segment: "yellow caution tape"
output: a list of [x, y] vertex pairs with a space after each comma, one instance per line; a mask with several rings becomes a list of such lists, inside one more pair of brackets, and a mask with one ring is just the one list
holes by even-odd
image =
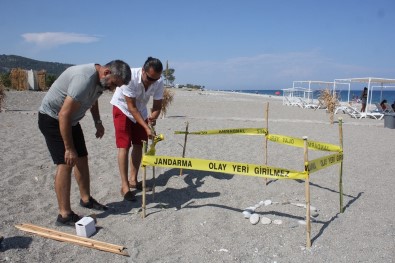
[[[304, 140], [299, 138], [293, 137], [274, 134], [268, 134], [267, 137], [268, 140], [274, 142], [288, 145], [298, 147], [304, 147]], [[309, 150], [310, 149], [315, 150], [326, 151], [337, 152], [341, 152], [342, 148], [339, 146], [331, 144], [316, 141], [308, 140], [307, 142]]]
[[[217, 135], [221, 134], [234, 135], [266, 135], [267, 139], [273, 142], [290, 145], [291, 146], [299, 147], [304, 148], [304, 140], [300, 138], [293, 137], [274, 134], [268, 134], [268, 130], [265, 128], [233, 128], [231, 129], [227, 129], [211, 130], [191, 132], [181, 131], [176, 131], [173, 133], [178, 134], [205, 135]], [[341, 152], [342, 148], [340, 146], [321, 142], [316, 141], [308, 140], [308, 148], [314, 150], [326, 151], [337, 152]]]
[[310, 173], [312, 173], [325, 168], [343, 161], [343, 153], [337, 153], [335, 154], [329, 155], [327, 156], [312, 160], [308, 162], [308, 169]]
[[263, 128], [234, 128], [230, 129], [211, 130], [201, 131], [192, 132], [180, 131], [175, 131], [175, 134], [182, 134], [201, 135], [212, 135], [225, 134], [248, 135], [266, 135], [267, 133], [267, 129]]
[[259, 165], [221, 161], [189, 158], [182, 158], [166, 156], [156, 156], [144, 155], [142, 161], [142, 166], [156, 166], [178, 168], [195, 170], [217, 172], [232, 174], [237, 174], [241, 175], [252, 176], [275, 179], [305, 179], [307, 175], [307, 172], [303, 172], [274, 167]]

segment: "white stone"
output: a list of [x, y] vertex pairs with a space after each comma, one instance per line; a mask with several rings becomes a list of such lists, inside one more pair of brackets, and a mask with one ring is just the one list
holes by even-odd
[[248, 211], [253, 212], [256, 210], [256, 207], [254, 206], [250, 207], [248, 207], [244, 209], [244, 210]]
[[283, 223], [283, 221], [278, 219], [271, 221], [274, 223], [272, 224], [276, 224], [279, 225]]
[[316, 217], [320, 214], [319, 213], [315, 211], [311, 211], [311, 215], [312, 217]]
[[271, 205], [272, 203], [272, 201], [270, 200], [265, 200], [264, 203], [265, 206]]
[[250, 218], [251, 214], [251, 212], [247, 211], [243, 211], [242, 213], [245, 219], [246, 218]]
[[[307, 206], [306, 204], [298, 203], [290, 203], [290, 204], [300, 207], [306, 208]], [[317, 211], [319, 210], [315, 207], [310, 205], [310, 211], [318, 212]]]
[[255, 225], [256, 224], [259, 222], [260, 218], [261, 217], [257, 214], [255, 213], [251, 215], [249, 219], [251, 224]]
[[306, 225], [307, 224], [305, 220], [298, 220], [298, 223], [301, 225]]
[[261, 217], [261, 219], [260, 220], [262, 224], [267, 225], [272, 223], [270, 222], [272, 222], [270, 218], [265, 217]]

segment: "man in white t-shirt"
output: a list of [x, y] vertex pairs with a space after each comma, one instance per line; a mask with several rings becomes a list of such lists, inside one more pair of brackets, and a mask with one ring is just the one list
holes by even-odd
[[[153, 136], [149, 125], [154, 126], [161, 112], [164, 86], [161, 76], [163, 70], [163, 66], [160, 60], [156, 58], [149, 57], [145, 62], [142, 68], [131, 68], [131, 80], [128, 85], [124, 85], [117, 88], [112, 98], [111, 103], [113, 106], [113, 116], [115, 131], [116, 143], [118, 150], [118, 162], [121, 179], [121, 193], [125, 200], [130, 201], [135, 201], [134, 195], [129, 188], [142, 190], [142, 184], [137, 179], [138, 172], [142, 157], [142, 140], [146, 141]], [[147, 105], [151, 96], [153, 97], [153, 104], [150, 115], [148, 111]], [[128, 182], [128, 173], [129, 151], [133, 144], [130, 160], [130, 178]]]

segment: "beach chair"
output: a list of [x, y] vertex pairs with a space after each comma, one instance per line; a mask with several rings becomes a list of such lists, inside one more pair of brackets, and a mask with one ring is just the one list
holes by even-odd
[[336, 114], [340, 111], [343, 111], [341, 112], [346, 113], [348, 107], [349, 107], [351, 106], [342, 105], [337, 107], [336, 108], [334, 114]]
[[353, 118], [357, 119], [361, 119], [365, 117], [369, 117], [377, 120], [381, 120], [384, 116], [384, 114], [383, 113], [375, 112], [361, 112], [355, 108], [351, 107], [352, 106], [347, 106], [345, 110], [345, 112]]
[[298, 98], [293, 97], [289, 97], [285, 96], [284, 99], [285, 97], [285, 105], [290, 106], [297, 106], [303, 108], [302, 104], [296, 99]]
[[384, 104], [386, 108], [384, 111], [386, 113], [395, 113], [394, 109], [392, 107], [389, 103], [384, 103]]
[[326, 104], [323, 100], [319, 99], [318, 98], [318, 102], [317, 109], [327, 109], [327, 105]]
[[379, 103], [375, 103], [376, 109], [375, 108], [374, 112], [378, 112], [383, 113], [385, 112]]
[[319, 105], [308, 103], [303, 99], [300, 97], [298, 97], [300, 104], [302, 108], [315, 109], [316, 109], [320, 106]]

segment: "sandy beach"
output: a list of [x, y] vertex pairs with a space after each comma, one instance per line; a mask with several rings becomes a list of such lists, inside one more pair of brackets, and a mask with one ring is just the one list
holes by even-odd
[[[54, 187], [54, 174], [56, 169], [51, 160], [44, 139], [37, 126], [37, 111], [45, 92], [19, 91], [7, 91], [5, 110], [0, 113], [0, 223], [0, 234], [5, 236], [0, 248], [0, 261], [7, 262], [306, 262], [395, 262], [395, 214], [393, 196], [395, 184], [394, 141], [395, 129], [384, 128], [384, 120], [364, 119], [356, 120], [345, 114], [337, 114], [334, 118], [343, 117], [344, 158], [343, 171], [344, 213], [339, 213], [339, 164], [312, 174], [310, 178], [311, 205], [317, 208], [318, 213], [311, 225], [312, 247], [306, 249], [306, 227], [298, 222], [305, 219], [305, 209], [290, 203], [305, 203], [305, 183], [301, 180], [269, 180], [267, 186], [262, 178], [187, 169], [181, 177], [179, 169], [156, 168], [155, 195], [147, 193], [147, 218], [141, 218], [141, 192], [136, 192], [137, 202], [122, 201], [112, 118], [111, 92], [100, 97], [99, 107], [106, 132], [102, 139], [96, 139], [93, 121], [89, 113], [81, 122], [89, 154], [92, 196], [111, 208], [106, 212], [98, 213], [98, 231], [90, 238], [126, 247], [129, 257], [44, 238], [16, 229], [15, 224], [29, 223], [69, 233], [75, 234], [75, 228], [59, 227], [54, 224], [58, 211]], [[174, 131], [182, 131], [189, 122], [189, 131], [232, 128], [266, 128], [265, 109], [269, 101], [269, 133], [298, 137], [307, 136], [311, 140], [339, 145], [339, 127], [337, 122], [330, 124], [329, 115], [323, 110], [314, 110], [282, 105], [281, 98], [252, 94], [242, 94], [223, 92], [175, 90], [175, 96], [165, 118], [157, 121], [156, 132], [164, 135], [165, 140], [157, 144], [156, 155], [181, 157], [184, 135], [175, 135]], [[207, 136], [189, 135], [185, 157], [255, 164], [265, 164], [264, 136], [217, 135]], [[268, 165], [303, 171], [303, 149], [268, 142]], [[245, 209], [270, 199], [272, 204], [255, 209], [258, 216], [281, 220], [281, 224], [253, 224], [241, 214]], [[79, 190], [73, 178], [71, 196], [72, 209], [78, 214], [87, 215], [93, 212], [79, 206]], [[309, 159], [315, 159], [328, 153], [309, 150]], [[152, 168], [148, 168], [147, 181], [152, 184]]]

